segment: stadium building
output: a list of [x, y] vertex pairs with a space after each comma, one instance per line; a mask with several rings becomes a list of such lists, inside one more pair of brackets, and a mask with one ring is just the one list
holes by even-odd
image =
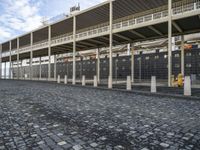
[[[200, 50], [199, 38], [193, 36], [200, 32], [200, 0], [139, 0], [108, 0], [104, 2], [83, 11], [79, 11], [79, 7], [72, 8], [70, 15], [66, 15], [64, 19], [51, 23], [47, 23], [43, 26], [30, 32], [0, 44], [0, 54], [1, 78], [40, 80], [56, 81], [58, 74], [63, 80], [66, 75], [68, 79], [73, 85], [81, 81], [83, 76], [90, 82], [96, 75], [98, 82], [108, 83], [108, 87], [112, 88], [113, 84], [119, 81], [125, 81], [127, 76], [131, 76], [132, 82], [137, 82], [148, 81], [152, 76], [156, 76], [159, 81], [165, 83], [170, 87], [173, 83], [173, 79], [180, 73], [185, 76], [190, 76], [197, 84], [200, 76]], [[6, 71], [2, 69], [3, 64], [5, 69], [9, 67], [9, 72], [7, 77]]]

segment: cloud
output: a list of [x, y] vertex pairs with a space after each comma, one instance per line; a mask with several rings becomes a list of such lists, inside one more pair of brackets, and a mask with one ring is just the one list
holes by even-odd
[[101, 2], [106, 1], [104, 0], [52, 0], [4, 0], [0, 0], [0, 43], [10, 39], [16, 36], [32, 30], [42, 25], [41, 21], [42, 21], [44, 17], [49, 18], [51, 18], [60, 14], [65, 13], [69, 13], [69, 8], [80, 2], [81, 7], [81, 10], [85, 9]]
[[4, 9], [4, 11], [0, 17], [0, 34], [1, 34], [0, 38], [0, 42], [7, 40], [7, 39], [22, 33], [32, 30], [37, 27], [41, 26], [42, 15], [41, 17], [38, 12], [39, 12], [40, 4], [39, 2], [33, 3], [29, 0], [8, 0], [1, 4]]
[[11, 35], [10, 30], [6, 29], [2, 27], [0, 27], [0, 36], [5, 38], [9, 38]]

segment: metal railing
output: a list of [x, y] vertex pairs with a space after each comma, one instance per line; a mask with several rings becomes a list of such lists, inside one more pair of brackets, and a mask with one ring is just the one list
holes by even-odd
[[[155, 12], [151, 14], [146, 15], [130, 19], [128, 19], [124, 21], [120, 21], [114, 24], [113, 25], [113, 32], [114, 32], [120, 29], [125, 30], [128, 28], [134, 27], [136, 25], [145, 23], [168, 17], [168, 9], [167, 11], [165, 7], [165, 10], [159, 12]], [[185, 1], [174, 3], [173, 6], [172, 12], [173, 16], [184, 14], [193, 11], [200, 10], [200, 0], [193, 0], [187, 3]], [[105, 26], [94, 29], [78, 33], [77, 35], [76, 33], [76, 39], [77, 41], [90, 38], [108, 34], [110, 29], [108, 24]], [[51, 46], [55, 45], [72, 42], [73, 40], [73, 35], [65, 34], [53, 38], [51, 41]], [[35, 50], [42, 48], [48, 47], [49, 43], [48, 40], [46, 40], [39, 43], [33, 45], [32, 49]], [[32, 50], [31, 49], [31, 46], [27, 46], [29, 47], [20, 48], [19, 52], [21, 53]], [[2, 53], [2, 56], [8, 55], [7, 54]]]

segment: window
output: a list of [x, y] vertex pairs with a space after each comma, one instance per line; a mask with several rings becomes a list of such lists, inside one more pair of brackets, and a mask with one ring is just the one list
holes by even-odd
[[175, 54], [174, 56], [175, 58], [179, 58], [181, 56], [179, 54]]
[[187, 69], [188, 68], [191, 68], [193, 66], [190, 64], [186, 64]]
[[148, 60], [150, 59], [149, 56], [146, 56], [145, 59]]
[[158, 54], [156, 57], [155, 55], [155, 59], [159, 59], [159, 58]]
[[186, 56], [191, 56], [193, 54], [189, 53], [186, 53]]
[[180, 65], [179, 64], [175, 64], [175, 68], [180, 68]]
[[126, 62], [126, 59], [122, 59], [123, 62]]

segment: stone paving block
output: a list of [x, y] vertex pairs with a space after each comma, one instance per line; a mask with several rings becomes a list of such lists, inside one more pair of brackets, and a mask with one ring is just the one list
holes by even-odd
[[22, 150], [31, 149], [40, 149], [45, 150], [52, 149], [77, 150], [81, 149], [86, 150], [131, 150], [135, 149], [139, 150], [162, 149], [179, 150], [177, 149], [192, 150], [200, 150], [200, 101], [185, 100], [166, 97], [159, 97], [139, 95], [129, 93], [110, 91], [80, 87], [66, 86], [49, 83], [45, 83], [26, 81], [11, 81], [0, 80], [0, 149], [18, 149]]

